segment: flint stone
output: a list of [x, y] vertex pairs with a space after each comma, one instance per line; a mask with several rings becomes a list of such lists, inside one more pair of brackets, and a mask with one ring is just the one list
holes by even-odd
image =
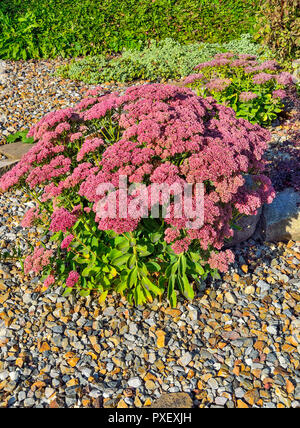
[[[250, 216], [243, 216], [236, 222], [236, 226], [239, 228], [234, 230], [234, 235], [231, 239], [226, 242], [225, 247], [228, 248], [232, 247], [251, 238], [254, 234], [258, 225], [258, 223], [261, 217], [262, 212], [262, 208], [259, 208], [256, 215]], [[255, 189], [255, 184], [253, 180], [251, 175], [244, 176], [245, 182], [245, 187], [250, 190]]]
[[293, 73], [291, 74], [293, 75], [294, 83], [296, 83], [300, 81], [300, 59], [298, 59], [292, 62]]
[[16, 143], [7, 144], [0, 147], [0, 153], [8, 158], [8, 159], [13, 160], [20, 160], [24, 154], [25, 155], [34, 145], [35, 144], [29, 144], [20, 142], [16, 142]]
[[227, 248], [232, 247], [249, 239], [253, 236], [255, 232], [262, 213], [262, 208], [259, 208], [257, 214], [252, 216], [244, 216], [239, 219], [236, 223], [240, 230], [236, 229], [234, 231], [234, 235], [231, 240], [226, 243], [225, 247]]
[[262, 218], [263, 222], [263, 233], [266, 241], [275, 242], [282, 242], [291, 240], [296, 241], [300, 240], [300, 194], [291, 188], [288, 188], [283, 191], [278, 193], [276, 197], [270, 205], [264, 205]]
[[153, 408], [192, 408], [193, 404], [193, 402], [190, 396], [186, 393], [179, 392], [177, 393], [163, 393], [159, 398], [154, 401], [150, 407]]

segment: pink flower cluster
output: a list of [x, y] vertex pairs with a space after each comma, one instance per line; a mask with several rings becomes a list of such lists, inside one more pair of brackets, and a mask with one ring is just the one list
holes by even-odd
[[61, 244], [61, 249], [65, 249], [69, 250], [69, 248], [74, 238], [75, 237], [71, 234], [70, 234], [68, 235], [64, 238], [64, 239]]
[[61, 231], [65, 232], [69, 229], [73, 227], [77, 220], [77, 217], [64, 208], [57, 208], [53, 213], [51, 217], [50, 230], [54, 232], [58, 232]]
[[24, 261], [24, 273], [27, 274], [31, 272], [33, 272], [37, 274], [41, 272], [46, 265], [47, 267], [50, 263], [50, 260], [53, 255], [53, 254], [52, 250], [46, 250], [42, 247], [36, 247], [33, 254], [26, 257]]
[[30, 208], [25, 214], [21, 222], [22, 227], [25, 228], [29, 228], [33, 226], [34, 222], [39, 216], [40, 212], [39, 207], [35, 206], [35, 207]]
[[67, 279], [66, 280], [66, 286], [71, 288], [74, 287], [79, 280], [80, 276], [78, 272], [74, 271], [71, 271], [69, 274]]
[[243, 102], [247, 102], [256, 98], [257, 98], [257, 94], [254, 93], [250, 91], [246, 92], [241, 92], [239, 96], [239, 99]]
[[222, 78], [211, 79], [206, 85], [206, 88], [211, 91], [221, 92], [225, 89], [231, 84], [231, 80], [226, 78], [222, 79]]
[[[134, 216], [122, 208], [115, 218], [98, 217], [98, 208], [106, 195], [97, 194], [97, 189], [100, 184], [111, 183], [115, 188], [117, 205], [123, 193], [119, 185], [120, 176], [127, 176], [128, 182], [144, 184], [151, 194], [150, 184], [205, 184], [204, 213], [204, 224], [199, 229], [186, 229], [188, 218], [177, 218], [175, 201], [170, 203], [170, 216], [166, 221], [165, 238], [176, 253], [186, 252], [195, 241], [207, 254], [207, 262], [222, 269], [233, 260], [229, 252], [216, 253], [224, 244], [224, 239], [234, 235], [230, 224], [234, 207], [246, 213], [252, 213], [265, 201], [271, 202], [273, 195], [272, 186], [261, 173], [264, 166], [262, 156], [269, 140], [269, 132], [242, 119], [238, 119], [232, 109], [218, 104], [210, 97], [204, 99], [195, 95], [192, 90], [171, 85], [149, 84], [129, 88], [124, 94], [113, 93], [101, 95], [102, 88], [94, 90], [73, 109], [66, 109], [46, 115], [30, 132], [38, 142], [22, 159], [19, 164], [0, 179], [0, 187], [5, 190], [18, 183], [43, 190], [42, 200], [47, 201], [51, 199], [55, 200], [55, 207], [51, 217], [50, 230], [54, 232], [61, 231], [69, 233], [62, 243], [62, 248], [69, 248], [73, 238], [72, 229], [82, 212], [94, 217], [99, 230], [113, 230], [119, 233], [138, 229], [142, 215]], [[118, 139], [109, 145], [102, 138], [100, 131], [95, 132], [95, 123], [107, 123], [108, 119], [117, 130]], [[255, 189], [248, 189], [245, 185], [245, 178], [250, 170], [255, 172]], [[234, 57], [228, 53], [214, 59], [219, 64], [229, 64]], [[78, 273], [73, 271], [67, 280], [67, 285], [72, 288], [79, 279]], [[81, 201], [73, 210], [67, 208], [66, 201], [73, 197]], [[150, 210], [155, 202], [163, 205], [164, 200], [149, 198], [148, 206], [142, 208]], [[214, 83], [215, 88], [230, 84], [230, 79]], [[109, 210], [104, 203], [101, 210]], [[83, 162], [86, 155], [90, 162]], [[211, 248], [215, 251], [210, 257]], [[244, 61], [248, 58], [239, 58]]]
[[44, 283], [44, 287], [47, 288], [55, 283], [55, 279], [54, 275], [50, 274], [45, 280]]

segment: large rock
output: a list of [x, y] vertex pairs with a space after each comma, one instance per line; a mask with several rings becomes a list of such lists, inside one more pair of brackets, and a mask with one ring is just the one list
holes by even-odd
[[1, 154], [7, 157], [8, 159], [13, 160], [20, 160], [24, 154], [25, 154], [32, 148], [34, 144], [30, 144], [19, 142], [14, 142], [16, 143], [5, 144], [7, 145], [0, 146], [0, 154]]
[[256, 215], [250, 216], [244, 216], [240, 218], [241, 219], [236, 222], [236, 225], [240, 228], [234, 230], [234, 235], [232, 239], [228, 241], [225, 245], [226, 248], [229, 248], [238, 244], [251, 238], [256, 230], [259, 221], [262, 213], [262, 209], [260, 208], [257, 213]]
[[153, 408], [192, 408], [193, 404], [193, 401], [190, 396], [186, 393], [181, 392], [179, 393], [163, 393], [159, 398], [154, 401], [150, 407]]
[[[235, 223], [239, 228], [234, 230], [234, 236], [229, 240], [225, 243], [225, 248], [228, 248], [234, 246], [251, 238], [254, 233], [255, 232], [262, 213], [262, 209], [260, 207], [256, 215], [250, 216], [243, 216]], [[253, 180], [251, 175], [244, 175], [245, 182], [245, 186], [250, 190], [255, 189], [256, 186]]]
[[288, 188], [283, 191], [278, 193], [276, 197], [270, 205], [265, 205], [263, 208], [262, 223], [264, 237], [266, 241], [276, 242], [289, 240], [298, 241], [300, 240], [300, 194], [291, 188]]
[[292, 73], [294, 80], [295, 83], [298, 83], [300, 80], [300, 59], [298, 59], [292, 62], [293, 73]]

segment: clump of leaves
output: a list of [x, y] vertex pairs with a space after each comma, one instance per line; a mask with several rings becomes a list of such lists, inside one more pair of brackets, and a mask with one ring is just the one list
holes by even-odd
[[7, 143], [13, 143], [19, 141], [23, 142], [21, 143], [32, 144], [34, 141], [33, 137], [28, 137], [28, 131], [30, 130], [22, 130], [24, 131], [19, 131], [15, 133], [8, 135], [6, 138]]
[[256, 35], [255, 38], [269, 47], [279, 60], [284, 64], [290, 63], [294, 59], [299, 57], [300, 49], [300, 9], [298, 0], [264, 0], [260, 2], [261, 4], [260, 9], [257, 15]]

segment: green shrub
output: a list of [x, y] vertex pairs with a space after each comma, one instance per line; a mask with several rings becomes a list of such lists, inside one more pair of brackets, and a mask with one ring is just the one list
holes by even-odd
[[121, 56], [112, 59], [102, 55], [92, 57], [88, 57], [81, 60], [74, 60], [69, 64], [60, 68], [57, 73], [63, 77], [75, 80], [81, 80], [90, 84], [95, 84], [109, 81], [128, 82], [140, 79], [154, 81], [172, 79], [177, 79], [190, 74], [195, 66], [201, 62], [211, 59], [216, 53], [231, 50], [237, 53], [242, 53], [256, 55], [267, 55], [267, 50], [262, 48], [257, 44], [253, 42], [250, 34], [244, 34], [239, 39], [223, 44], [215, 44], [194, 43], [186, 45], [182, 45], [178, 42], [172, 39], [168, 39], [158, 42], [152, 41], [150, 46], [146, 47], [140, 51], [134, 50], [124, 50]]
[[298, 0], [263, 0], [259, 11], [257, 15], [257, 21], [256, 29], [257, 33], [255, 37], [262, 43], [268, 46], [282, 63], [290, 66], [290, 62], [294, 59], [299, 58], [300, 50], [300, 6]]
[[245, 119], [253, 123], [258, 123], [262, 125], [269, 125], [285, 107], [281, 100], [286, 97], [285, 86], [293, 83], [292, 75], [286, 72], [279, 73], [279, 66], [275, 60], [269, 60], [259, 64], [256, 60], [256, 56], [246, 55], [234, 55], [233, 53], [227, 52], [228, 53], [217, 54], [212, 61], [202, 63], [195, 67], [199, 74], [193, 74], [186, 78], [184, 82], [186, 86], [196, 89], [198, 95], [206, 97], [212, 97], [221, 103], [231, 107], [235, 110], [237, 116]]
[[123, 48], [132, 49], [139, 49], [147, 45], [152, 38], [157, 41], [167, 38], [172, 38], [181, 43], [196, 41], [207, 42], [229, 41], [246, 32], [252, 31], [258, 0], [145, 0], [124, 0], [120, 1], [104, 0], [83, 0], [76, 2], [68, 0], [1, 0], [0, 8], [0, 57], [12, 59], [38, 58], [43, 57], [96, 55], [100, 53], [111, 52], [121, 52]]

